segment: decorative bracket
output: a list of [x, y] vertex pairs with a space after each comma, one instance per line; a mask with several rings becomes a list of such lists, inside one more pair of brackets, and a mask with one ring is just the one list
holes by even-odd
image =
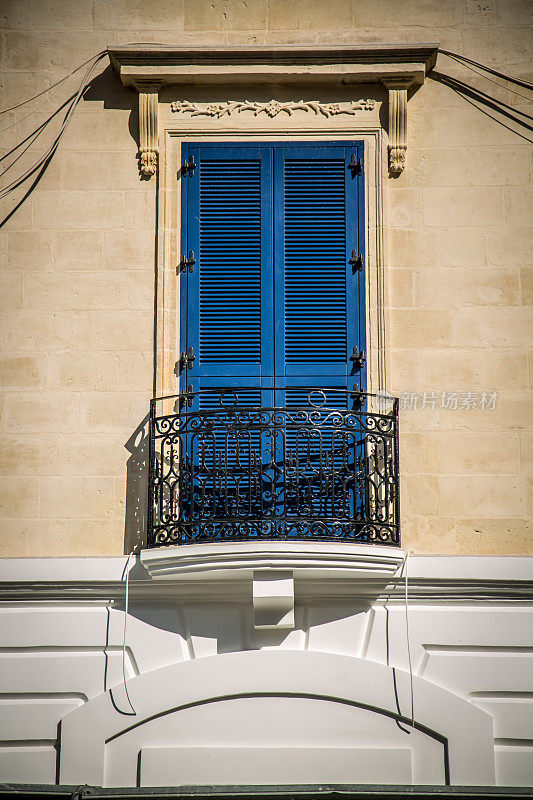
[[409, 77], [382, 80], [389, 93], [389, 137], [390, 141], [388, 146], [389, 160], [389, 169], [391, 173], [399, 174], [404, 170], [406, 161], [407, 139], [407, 92], [414, 81]]
[[147, 81], [139, 81], [134, 84], [139, 94], [139, 169], [142, 176], [148, 179], [157, 172], [158, 152], [158, 94], [161, 84]]
[[[304, 86], [310, 87], [321, 85], [323, 96], [336, 95], [330, 88], [381, 83], [389, 90], [389, 165], [391, 174], [401, 173], [405, 167], [407, 108], [407, 90], [422, 86], [428, 73], [436, 64], [439, 43], [433, 42], [334, 45], [253, 45], [218, 47], [132, 44], [113, 47], [108, 50], [110, 61], [124, 86], [136, 88], [139, 94], [140, 142], [139, 155], [141, 177], [148, 178], [156, 173], [158, 154], [157, 111], [159, 90], [171, 86], [269, 86], [274, 90], [283, 85], [295, 87], [294, 93]], [[298, 111], [317, 118], [366, 113], [375, 105], [373, 100], [323, 102], [308, 100], [292, 101], [280, 100], [256, 101], [242, 101], [195, 102], [179, 99], [170, 104], [170, 111], [216, 119], [233, 115], [291, 116]]]
[[253, 571], [253, 593], [254, 629], [278, 630], [282, 629], [291, 630], [295, 628], [294, 613], [294, 580], [292, 571]]

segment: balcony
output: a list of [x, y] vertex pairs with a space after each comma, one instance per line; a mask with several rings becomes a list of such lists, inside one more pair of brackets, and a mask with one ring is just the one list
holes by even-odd
[[330, 541], [399, 546], [398, 405], [397, 399], [343, 390], [299, 388], [289, 398], [293, 404], [280, 407], [254, 406], [250, 389], [210, 389], [152, 400], [150, 414], [149, 547], [210, 542]]

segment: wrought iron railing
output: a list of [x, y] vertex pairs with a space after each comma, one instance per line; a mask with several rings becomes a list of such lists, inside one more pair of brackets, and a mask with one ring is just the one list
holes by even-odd
[[328, 389], [300, 389], [292, 394], [295, 404], [282, 407], [253, 406], [249, 389], [211, 389], [152, 400], [150, 413], [149, 546], [222, 541], [319, 539], [399, 545], [398, 401], [391, 397]]

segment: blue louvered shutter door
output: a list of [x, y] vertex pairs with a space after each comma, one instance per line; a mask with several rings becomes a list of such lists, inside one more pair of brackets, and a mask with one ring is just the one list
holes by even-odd
[[364, 239], [363, 212], [363, 177], [349, 166], [353, 158], [362, 160], [362, 145], [334, 145], [312, 146], [295, 144], [277, 148], [274, 154], [274, 221], [275, 283], [275, 358], [277, 385], [290, 387], [303, 385], [345, 387], [356, 382], [363, 388], [365, 375], [350, 359], [355, 345], [363, 351], [365, 337], [364, 276], [351, 261], [353, 252], [363, 256]]
[[196, 262], [192, 272], [187, 275], [187, 315], [186, 330], [187, 348], [192, 347], [195, 357], [185, 379], [195, 390], [216, 386], [261, 386], [263, 376], [273, 375], [272, 242], [271, 238], [272, 214], [271, 148], [261, 147], [207, 145], [188, 145], [186, 157], [193, 156], [196, 166], [193, 177], [187, 177], [187, 251], [193, 251]]
[[[194, 361], [182, 374], [181, 388], [189, 387], [195, 392], [187, 436], [187, 451], [191, 466], [190, 506], [186, 515], [192, 522], [205, 516], [211, 520], [211, 536], [221, 539], [235, 535], [232, 519], [252, 519], [269, 481], [261, 472], [263, 442], [258, 426], [240, 425], [230, 411], [226, 415], [224, 408], [273, 405], [273, 355], [272, 176], [272, 152], [270, 147], [234, 145], [190, 144], [184, 147], [184, 158], [194, 158], [194, 175], [184, 178], [184, 212], [182, 216], [186, 229], [182, 249], [194, 252], [195, 264], [182, 283], [186, 305], [182, 310], [182, 339], [194, 354]], [[200, 412], [203, 424], [197, 425], [196, 412]]]
[[[293, 465], [299, 474], [298, 491], [280, 493], [287, 514], [296, 516], [354, 518], [364, 501], [357, 488], [357, 469], [365, 445], [348, 432], [336, 431], [329, 408], [350, 408], [353, 402], [349, 390], [356, 384], [364, 391], [366, 374], [350, 357], [355, 346], [361, 351], [365, 348], [364, 272], [358, 270], [358, 257], [363, 256], [364, 240], [363, 207], [363, 178], [358, 169], [350, 169], [350, 164], [363, 158], [363, 145], [294, 145], [279, 148], [274, 155], [274, 178], [275, 328], [276, 404], [309, 410], [309, 399], [319, 407], [324, 403], [324, 411], [316, 411], [323, 421], [312, 434], [295, 426], [288, 426], [281, 460]], [[335, 388], [337, 392], [311, 393], [302, 387]], [[329, 535], [326, 527], [321, 535]]]

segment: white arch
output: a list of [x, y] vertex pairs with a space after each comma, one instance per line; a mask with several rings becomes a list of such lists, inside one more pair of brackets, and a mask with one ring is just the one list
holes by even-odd
[[[281, 694], [298, 697], [305, 695], [365, 707], [380, 713], [398, 717], [398, 701], [405, 717], [410, 707], [409, 675], [403, 671], [372, 662], [347, 656], [297, 651], [247, 651], [220, 655], [175, 664], [143, 674], [129, 681], [128, 690], [137, 715], [129, 716], [117, 710], [116, 700], [119, 690], [106, 692], [65, 716], [61, 725], [60, 783], [104, 785], [105, 743], [158, 716], [184, 707], [239, 695]], [[494, 783], [494, 757], [492, 717], [462, 698], [422, 678], [414, 677], [415, 704], [415, 723], [419, 729], [446, 743], [450, 768], [450, 783], [462, 785], [490, 785]]]

